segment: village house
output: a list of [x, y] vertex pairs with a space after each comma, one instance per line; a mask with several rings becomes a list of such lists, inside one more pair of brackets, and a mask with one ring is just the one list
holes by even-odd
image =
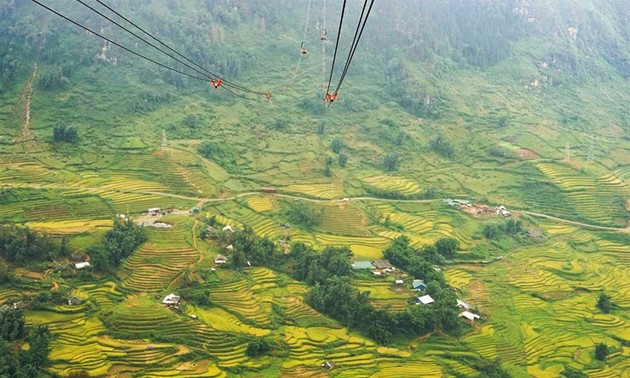
[[205, 237], [213, 237], [215, 236], [217, 231], [215, 227], [210, 226], [205, 229]]
[[320, 367], [328, 370], [332, 370], [335, 366], [335, 364], [331, 361], [324, 361], [320, 366]]
[[426, 305], [434, 303], [436, 301], [429, 295], [423, 295], [425, 296], [418, 297], [416, 301], [416, 304], [419, 304]]
[[147, 210], [147, 214], [151, 216], [156, 216], [161, 214], [161, 209], [159, 208], [150, 208]]
[[73, 296], [68, 299], [68, 304], [69, 306], [73, 306], [80, 305], [82, 303], [81, 299], [78, 298]]
[[415, 290], [419, 291], [423, 291], [426, 289], [426, 285], [425, 282], [421, 279], [414, 279], [412, 282], [412, 288]]
[[467, 311], [463, 311], [465, 312], [460, 313], [459, 317], [462, 317], [466, 319], [472, 323], [474, 320], [479, 319], [480, 319], [480, 316], [471, 312]]
[[526, 236], [532, 238], [542, 238], [544, 235], [542, 230], [540, 229], [531, 229], [526, 232]]
[[464, 310], [468, 310], [470, 309], [470, 305], [463, 301], [459, 299], [457, 299], [457, 306], [464, 309]]
[[222, 231], [226, 232], [235, 233], [236, 231], [231, 225], [227, 225], [223, 227]]
[[228, 261], [226, 257], [220, 254], [216, 256], [214, 260], [215, 264], [220, 265], [227, 263]]
[[170, 306], [178, 305], [180, 303], [181, 297], [176, 295], [173, 293], [171, 293], [164, 298], [162, 302], [164, 304]]
[[29, 306], [29, 302], [25, 301], [21, 301], [13, 303], [12, 308], [15, 310], [27, 308]]
[[74, 264], [76, 269], [79, 270], [89, 267], [90, 267], [90, 263], [88, 262], [79, 262]]
[[400, 279], [396, 279], [398, 280], [395, 280], [395, 284], [398, 285], [404, 285], [404, 280]]
[[392, 270], [393, 270], [393, 267], [391, 263], [387, 260], [376, 260], [372, 262], [372, 265], [377, 269], [385, 271]]
[[352, 263], [352, 269], [357, 270], [370, 270], [375, 269], [370, 261], [357, 261]]

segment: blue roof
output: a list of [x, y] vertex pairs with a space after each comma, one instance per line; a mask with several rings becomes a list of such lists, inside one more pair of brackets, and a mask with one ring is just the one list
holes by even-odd
[[426, 285], [424, 281], [420, 279], [414, 279], [412, 282], [412, 286], [414, 289], [419, 288], [426, 288]]
[[357, 261], [353, 263], [353, 269], [358, 270], [375, 269], [370, 261]]

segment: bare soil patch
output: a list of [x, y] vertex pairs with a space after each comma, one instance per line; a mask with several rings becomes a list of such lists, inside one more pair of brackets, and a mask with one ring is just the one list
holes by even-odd
[[516, 150], [516, 152], [517, 156], [522, 159], [527, 160], [532, 160], [539, 159], [540, 155], [533, 151], [529, 149], [524, 148], [520, 148]]

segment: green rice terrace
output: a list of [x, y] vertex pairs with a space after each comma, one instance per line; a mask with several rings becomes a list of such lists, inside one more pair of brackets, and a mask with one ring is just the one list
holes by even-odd
[[[189, 66], [161, 55], [96, 13], [69, 0], [40, 2], [92, 30], [85, 31], [32, 2], [0, 0], [0, 376], [12, 377], [630, 377], [630, 36], [627, 1], [615, 0], [444, 2], [376, 1], [335, 102], [323, 103], [336, 40], [340, 40], [332, 85], [340, 79], [363, 2], [299, 1], [288, 0], [146, 1], [137, 10], [127, 1], [84, 1], [106, 13], [105, 3], [225, 80], [223, 84], [195, 81]], [[100, 39], [97, 32], [173, 68], [167, 70]], [[337, 31], [343, 10], [350, 23]]]

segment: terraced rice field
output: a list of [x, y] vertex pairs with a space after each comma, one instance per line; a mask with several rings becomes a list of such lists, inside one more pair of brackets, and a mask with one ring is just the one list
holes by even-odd
[[307, 195], [313, 197], [325, 199], [337, 199], [345, 197], [345, 193], [343, 187], [337, 184], [333, 185], [329, 184], [302, 184], [290, 185], [282, 188], [282, 190], [287, 192]]
[[124, 269], [128, 271], [128, 277], [123, 281], [122, 286], [130, 290], [144, 292], [158, 292], [169, 286], [181, 271], [195, 263], [199, 257], [199, 253], [192, 248], [187, 246], [183, 246], [178, 248], [156, 248], [151, 243], [147, 243], [132, 254], [125, 262]]
[[323, 206], [323, 215], [321, 223], [317, 230], [327, 233], [352, 236], [365, 236], [369, 234], [367, 227], [368, 220], [367, 217], [351, 205], [345, 204], [338, 205], [336, 204]]
[[397, 192], [406, 195], [416, 194], [420, 192], [420, 186], [417, 181], [407, 178], [403, 177], [389, 176], [375, 176], [369, 178], [363, 179], [364, 183], [382, 190]]
[[86, 232], [94, 232], [98, 230], [106, 230], [111, 228], [113, 224], [113, 220], [89, 220], [84, 220], [61, 221], [43, 222], [27, 222], [26, 225], [34, 230], [47, 233], [51, 235], [74, 235]]
[[553, 182], [563, 189], [571, 205], [577, 213], [597, 223], [607, 225], [625, 225], [626, 213], [623, 202], [630, 194], [627, 185], [611, 173], [599, 178], [588, 176], [566, 166], [548, 163], [540, 163], [536, 166]]
[[[514, 252], [503, 262], [469, 273], [474, 276], [478, 275], [499, 284], [494, 289], [495, 299], [491, 298], [489, 310], [493, 319], [479, 328], [477, 332], [465, 337], [464, 341], [478, 353], [486, 358], [501, 357], [502, 361], [527, 369], [529, 375], [540, 377], [557, 377], [565, 365], [578, 370], [588, 372], [589, 376], [616, 377], [630, 374], [630, 369], [626, 362], [630, 357], [630, 351], [621, 347], [617, 338], [630, 339], [630, 319], [622, 309], [609, 314], [604, 314], [596, 308], [597, 296], [603, 291], [624, 307], [628, 306], [630, 279], [627, 268], [629, 250], [626, 246], [603, 239], [589, 232], [565, 226], [555, 226], [546, 232], [554, 237], [544, 243], [522, 248]], [[593, 357], [594, 343], [603, 342], [615, 349], [618, 357], [609, 359], [606, 365], [595, 364]], [[454, 269], [449, 269], [446, 273], [448, 280], [459, 281], [461, 275]], [[506, 284], [515, 289], [507, 297]], [[502, 264], [509, 266], [509, 272], [503, 270]]]
[[405, 285], [396, 285], [391, 281], [356, 280], [352, 281], [356, 288], [361, 291], [370, 291], [370, 298], [375, 299], [375, 305], [380, 308], [387, 309], [393, 312], [397, 312], [404, 311], [408, 304], [409, 299], [414, 295], [410, 288], [411, 281], [408, 280]]
[[28, 220], [34, 222], [40, 221], [63, 220], [95, 220], [111, 218], [114, 214], [112, 207], [100, 198], [93, 195], [82, 195], [78, 196], [70, 195], [65, 191], [53, 191], [46, 193], [25, 193], [18, 190], [19, 195], [26, 197], [14, 202], [3, 204], [0, 208], [0, 219], [21, 221]]
[[272, 201], [268, 197], [260, 196], [253, 196], [248, 198], [247, 202], [249, 207], [255, 211], [260, 213], [265, 212], [272, 210], [273, 206]]

